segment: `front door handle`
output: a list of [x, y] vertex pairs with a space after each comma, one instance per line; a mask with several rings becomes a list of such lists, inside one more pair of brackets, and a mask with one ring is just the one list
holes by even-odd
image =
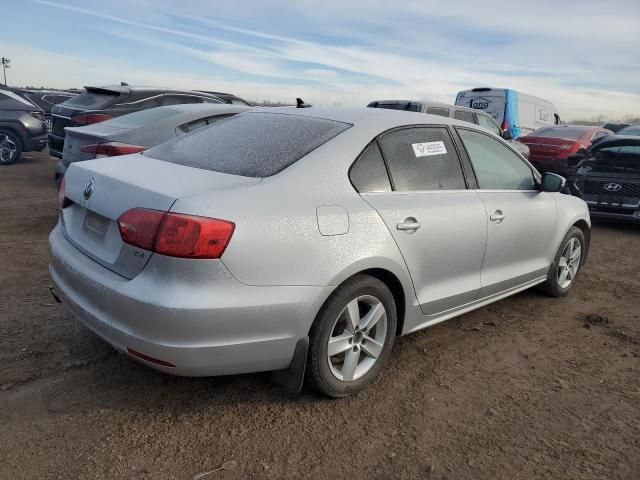
[[415, 218], [411, 217], [405, 219], [402, 223], [398, 223], [396, 227], [398, 231], [399, 230], [402, 231], [406, 231], [410, 233], [414, 232], [419, 229], [421, 225], [420, 224]]
[[497, 210], [490, 216], [490, 220], [496, 223], [501, 223], [505, 218], [505, 216], [501, 210]]

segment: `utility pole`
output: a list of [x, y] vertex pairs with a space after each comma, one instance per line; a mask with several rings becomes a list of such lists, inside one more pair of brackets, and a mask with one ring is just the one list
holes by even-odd
[[2, 56], [1, 61], [3, 67], [4, 79], [4, 85], [7, 86], [6, 73], [6, 69], [9, 68], [10, 68], [10, 64], [11, 60], [9, 58], [3, 57]]

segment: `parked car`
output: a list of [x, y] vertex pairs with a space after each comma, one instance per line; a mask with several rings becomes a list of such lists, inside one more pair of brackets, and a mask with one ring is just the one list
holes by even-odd
[[567, 162], [568, 157], [583, 149], [587, 149], [592, 143], [605, 136], [613, 133], [600, 127], [595, 127], [575, 125], [562, 125], [564, 126], [544, 127], [528, 135], [517, 139], [527, 145], [530, 150], [529, 160], [540, 172], [552, 172], [567, 176], [572, 171]]
[[247, 110], [252, 107], [208, 103], [206, 104], [184, 104], [143, 110], [111, 119], [103, 122], [82, 127], [67, 127], [65, 139], [63, 156], [56, 166], [56, 179], [60, 182], [70, 164], [74, 162], [98, 158], [116, 156], [139, 152], [186, 133]]
[[22, 95], [32, 103], [40, 107], [44, 111], [45, 117], [45, 121], [49, 129], [51, 128], [51, 111], [54, 105], [64, 102], [78, 94], [71, 92], [55, 90], [36, 90], [22, 89]]
[[377, 100], [366, 105], [370, 108], [378, 108], [418, 112], [453, 118], [475, 124], [487, 129], [506, 140], [528, 160], [529, 155], [529, 148], [525, 145], [512, 138], [509, 132], [503, 132], [497, 124], [489, 114], [482, 111], [472, 109], [443, 103], [406, 100]]
[[194, 103], [227, 103], [215, 95], [200, 92], [125, 85], [99, 87], [85, 87], [85, 92], [66, 101], [52, 108], [52, 125], [49, 137], [49, 153], [55, 157], [62, 158], [66, 127], [82, 126], [101, 122], [119, 116], [155, 107]]
[[612, 131], [613, 133], [617, 133], [621, 130], [629, 126], [631, 124], [625, 123], [617, 123], [613, 122], [615, 123], [608, 123], [602, 126], [604, 127], [602, 128]]
[[313, 386], [329, 396], [340, 397], [355, 393], [372, 382], [389, 357], [395, 336], [414, 332], [539, 284], [552, 296], [563, 296], [571, 289], [589, 247], [590, 221], [586, 204], [575, 196], [559, 194], [566, 181], [553, 173], [542, 175], [500, 138], [470, 123], [427, 115], [365, 108], [283, 108], [251, 110], [137, 154], [71, 164], [60, 191], [60, 220], [50, 236], [52, 289], [71, 312], [105, 340], [146, 365], [176, 375], [205, 376], [285, 369], [297, 390], [305, 373]]
[[454, 104], [488, 112], [500, 126], [503, 131], [509, 131], [514, 139], [528, 134], [542, 127], [561, 124], [560, 116], [556, 107], [549, 101], [510, 89], [500, 88], [475, 88], [458, 92]]
[[10, 89], [0, 89], [0, 165], [7, 165], [18, 161], [23, 152], [40, 151], [46, 147], [46, 131], [45, 119], [43, 110]]
[[593, 217], [636, 222], [640, 222], [640, 136], [632, 136], [614, 135], [607, 137], [592, 147], [590, 151], [574, 155], [568, 159], [570, 163], [576, 165], [576, 173], [570, 178], [569, 186], [573, 194], [585, 200]]
[[632, 136], [640, 136], [640, 125], [630, 125], [620, 130], [615, 134], [617, 135]]

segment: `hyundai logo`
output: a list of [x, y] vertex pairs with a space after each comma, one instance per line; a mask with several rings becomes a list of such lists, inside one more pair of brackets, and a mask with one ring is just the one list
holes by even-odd
[[95, 180], [92, 176], [85, 184], [83, 192], [83, 197], [84, 195], [85, 200], [88, 200], [91, 196], [93, 192], [95, 184]]
[[603, 186], [604, 189], [610, 192], [618, 192], [623, 189], [622, 185], [615, 183], [609, 183]]

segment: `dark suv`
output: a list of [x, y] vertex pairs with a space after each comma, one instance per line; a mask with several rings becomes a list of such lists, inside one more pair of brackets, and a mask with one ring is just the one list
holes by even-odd
[[588, 206], [592, 217], [596, 217], [640, 223], [640, 136], [610, 135], [587, 150], [582, 151], [569, 157], [568, 161], [570, 165], [574, 166], [575, 172], [568, 182], [569, 187], [573, 194], [584, 199]]
[[6, 165], [16, 162], [23, 152], [43, 150], [46, 146], [47, 132], [43, 110], [10, 89], [0, 89], [0, 165]]
[[28, 90], [22, 89], [22, 96], [35, 105], [43, 109], [45, 115], [45, 119], [50, 129], [51, 123], [51, 114], [52, 108], [56, 105], [64, 102], [78, 94], [78, 93], [54, 90]]
[[199, 103], [230, 103], [216, 95], [204, 92], [123, 85], [98, 87], [85, 87], [85, 92], [53, 107], [52, 112], [52, 125], [49, 137], [49, 150], [51, 155], [62, 159], [65, 134], [64, 128], [88, 125], [126, 114], [155, 107], [180, 104]]

